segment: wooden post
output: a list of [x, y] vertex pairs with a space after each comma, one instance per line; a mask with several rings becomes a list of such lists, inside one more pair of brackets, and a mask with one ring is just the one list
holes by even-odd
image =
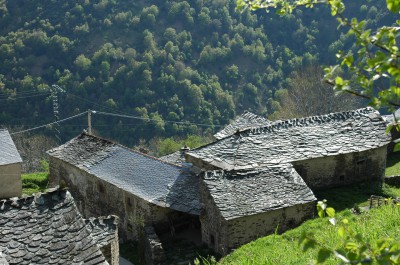
[[92, 131], [91, 120], [91, 111], [89, 108], [88, 113], [88, 134], [91, 135], [92, 135]]

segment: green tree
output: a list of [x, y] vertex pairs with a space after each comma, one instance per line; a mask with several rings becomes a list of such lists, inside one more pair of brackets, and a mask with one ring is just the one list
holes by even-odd
[[[286, 0], [237, 0], [237, 8], [239, 11], [264, 9], [276, 9], [278, 14], [282, 15], [291, 14], [296, 8], [303, 7], [307, 7], [311, 8], [317, 5], [327, 5], [331, 11], [331, 15], [337, 19], [339, 27], [346, 27], [348, 35], [355, 37], [354, 47], [346, 51], [338, 51], [337, 56], [339, 64], [326, 68], [325, 80], [335, 88], [336, 90], [349, 93], [362, 97], [367, 98], [372, 106], [378, 108], [382, 106], [386, 106], [392, 109], [400, 106], [400, 76], [399, 61], [400, 53], [398, 48], [397, 41], [400, 32], [399, 28], [400, 20], [398, 20], [393, 24], [374, 28], [364, 19], [359, 20], [357, 17], [349, 17], [345, 12], [345, 5], [342, 0], [296, 0], [292, 1]], [[387, 9], [394, 14], [395, 19], [397, 19], [400, 11], [400, 1], [396, 0], [386, 0]], [[336, 70], [341, 69], [350, 75], [344, 75], [338, 76]]]

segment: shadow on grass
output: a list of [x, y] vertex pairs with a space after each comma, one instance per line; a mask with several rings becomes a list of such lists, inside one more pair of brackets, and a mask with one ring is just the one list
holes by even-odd
[[396, 175], [400, 175], [400, 152], [396, 152], [389, 155], [388, 155], [387, 159], [386, 172], [386, 176]]
[[328, 190], [324, 190], [313, 192], [319, 201], [325, 199], [328, 201], [328, 205], [334, 208], [338, 211], [343, 210], [347, 208], [353, 208], [355, 204], [361, 206], [365, 206], [369, 204], [369, 200], [371, 195], [387, 196], [384, 191], [380, 182], [372, 182], [368, 183], [353, 184], [352, 186], [333, 188]]

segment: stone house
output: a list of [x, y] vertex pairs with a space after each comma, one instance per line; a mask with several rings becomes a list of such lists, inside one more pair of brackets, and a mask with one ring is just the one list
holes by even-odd
[[104, 265], [108, 264], [119, 265], [119, 251], [117, 229], [118, 217], [112, 216], [87, 220], [83, 219], [76, 206], [70, 193], [65, 190], [54, 190], [43, 194], [22, 198], [14, 198], [0, 201], [0, 224], [1, 228], [0, 247], [0, 264], [73, 264]]
[[65, 144], [49, 151], [50, 163], [50, 185], [68, 186], [76, 201], [78, 208], [84, 216], [90, 216], [114, 214], [120, 217], [119, 229], [121, 238], [126, 239], [138, 240], [145, 226], [155, 226], [157, 231], [167, 230], [184, 222], [189, 222], [194, 218], [199, 215], [200, 209], [198, 186], [198, 177], [190, 174], [186, 168], [143, 154], [107, 140], [83, 133]]
[[[197, 167], [209, 170], [200, 180], [202, 207], [200, 217], [202, 232], [202, 240], [218, 252], [225, 254], [231, 249], [267, 234], [275, 229], [278, 224], [283, 229], [299, 222], [303, 219], [311, 216], [310, 205], [315, 199], [310, 190], [324, 189], [337, 186], [349, 185], [359, 182], [367, 182], [383, 180], [386, 164], [386, 149], [391, 137], [385, 133], [386, 124], [378, 112], [369, 107], [356, 110], [290, 120], [277, 121], [265, 126], [241, 129], [208, 145], [186, 152], [186, 161]], [[277, 206], [262, 206], [258, 212], [256, 202], [246, 203], [247, 198], [258, 198], [262, 202], [269, 201]], [[296, 190], [291, 184], [291, 177], [305, 189]], [[286, 203], [287, 197], [292, 191], [295, 198]], [[286, 171], [281, 168], [294, 168], [297, 173]], [[268, 192], [271, 192], [277, 196], [271, 199]], [[241, 237], [233, 237], [236, 233]], [[217, 170], [222, 173], [213, 173]], [[239, 208], [242, 204], [244, 209]]]
[[204, 207], [200, 214], [202, 241], [219, 253], [226, 255], [232, 250], [259, 237], [274, 233], [276, 229], [280, 232], [296, 226], [313, 216], [315, 208], [315, 198], [312, 192], [290, 164], [252, 170], [225, 171], [221, 170], [205, 172], [200, 187], [201, 200]]
[[0, 177], [1, 181], [0, 192], [0, 199], [5, 198], [18, 197], [22, 195], [22, 182], [21, 178], [22, 160], [12, 139], [8, 131], [6, 130], [0, 129]]

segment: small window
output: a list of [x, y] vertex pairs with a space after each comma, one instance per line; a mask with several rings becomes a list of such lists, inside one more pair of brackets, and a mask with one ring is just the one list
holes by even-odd
[[127, 205], [130, 207], [132, 207], [132, 205], [131, 198], [129, 197], [127, 197], [126, 200]]
[[356, 173], [360, 176], [364, 175], [368, 172], [366, 172], [367, 165], [366, 167], [367, 163], [367, 159], [363, 158], [365, 159], [361, 159], [357, 161], [356, 168]]
[[103, 184], [99, 182], [97, 186], [98, 186], [98, 191], [101, 193], [105, 193], [105, 189]]
[[344, 175], [340, 175], [339, 178], [340, 181], [344, 181], [345, 180], [345, 176]]
[[211, 234], [210, 237], [210, 243], [214, 248], [215, 244], [215, 239], [214, 235]]

